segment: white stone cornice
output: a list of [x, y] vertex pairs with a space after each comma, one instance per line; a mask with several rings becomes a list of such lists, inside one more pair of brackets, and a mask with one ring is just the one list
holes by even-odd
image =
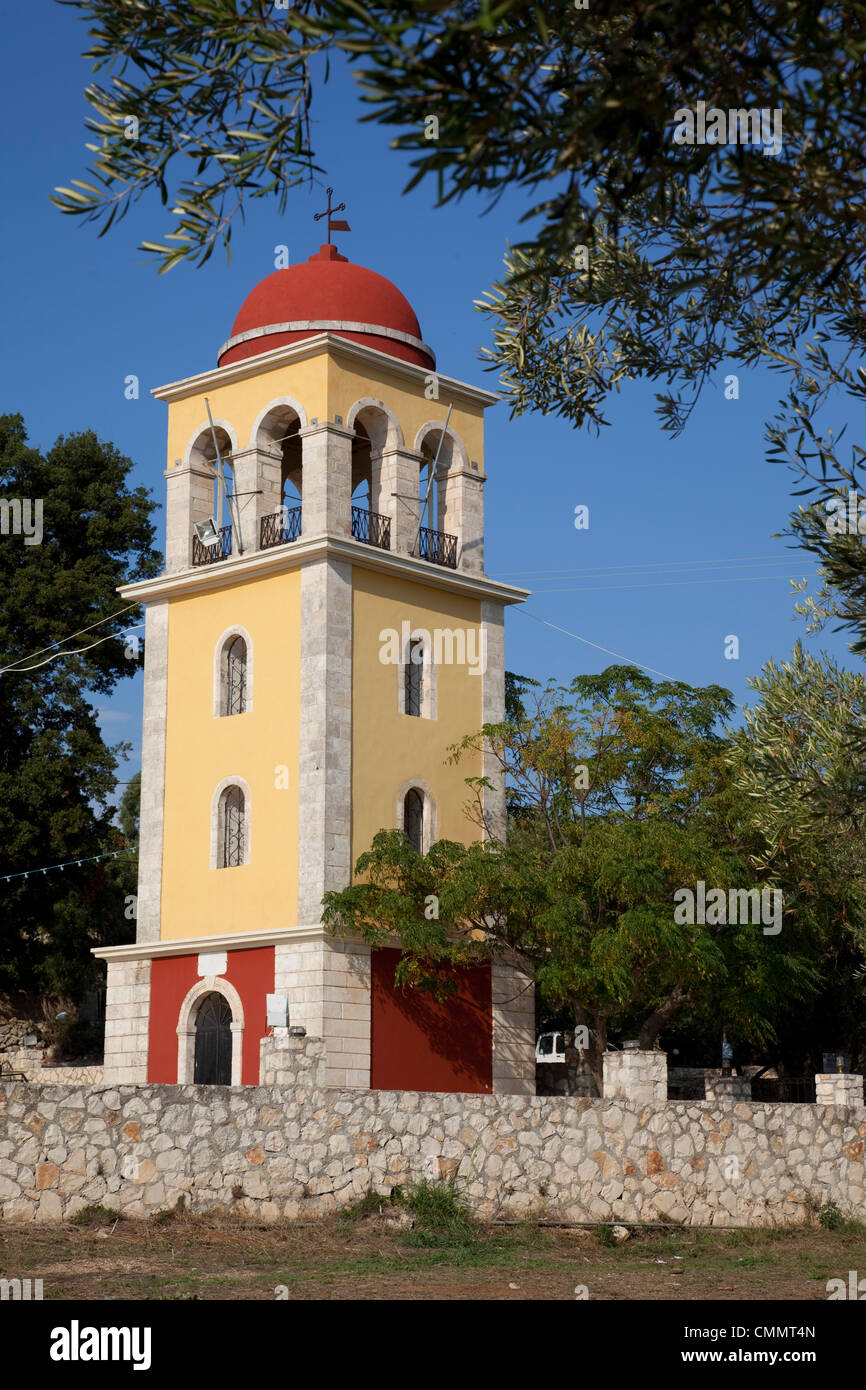
[[351, 538], [322, 533], [283, 545], [119, 587], [120, 595], [131, 602], [145, 603], [233, 585], [242, 580], [294, 569], [315, 561], [333, 559], [466, 596], [510, 605], [523, 602], [531, 591], [473, 574], [468, 571], [453, 570], [394, 552], [382, 550]]
[[[152, 389], [151, 394], [158, 399], [172, 402], [242, 380], [328, 352], [350, 358], [361, 364], [404, 377], [422, 388], [433, 369], [416, 365], [351, 341], [333, 333], [322, 333], [297, 343], [273, 349], [229, 365], [217, 368]], [[498, 395], [436, 372], [440, 395], [457, 401], [484, 406], [495, 404], [499, 399]]]
[[307, 940], [333, 941], [337, 939], [345, 942], [347, 938], [334, 938], [320, 923], [259, 932], [246, 932], [147, 942], [137, 942], [119, 946], [91, 948], [91, 952], [95, 957], [109, 961], [133, 961], [172, 956], [198, 954], [215, 950], [250, 949]]
[[223, 344], [217, 354], [219, 358], [234, 347], [246, 342], [285, 332], [308, 332], [341, 334], [351, 332], [390, 339], [423, 351], [431, 358], [431, 371], [435, 368], [435, 354], [430, 346], [417, 336], [382, 325], [346, 320], [298, 320], [287, 322], [280, 322], [252, 329], [232, 337]]

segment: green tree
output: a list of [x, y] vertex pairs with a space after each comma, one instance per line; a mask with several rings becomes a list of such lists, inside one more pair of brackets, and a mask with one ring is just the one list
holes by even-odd
[[141, 623], [140, 610], [117, 598], [118, 584], [156, 574], [160, 557], [153, 547], [152, 502], [144, 488], [128, 488], [131, 461], [90, 431], [62, 437], [45, 454], [30, 446], [21, 415], [0, 416], [0, 496], [42, 504], [43, 532], [40, 544], [26, 544], [22, 534], [0, 536], [0, 706], [0, 840], [4, 846], [0, 874], [31, 874], [1, 883], [4, 909], [0, 926], [0, 989], [5, 993], [50, 994], [76, 999], [98, 979], [89, 947], [130, 933], [117, 880], [107, 865], [121, 864], [119, 859], [41, 874], [32, 870], [125, 849], [132, 824], [128, 803], [122, 832], [112, 822], [118, 756], [127, 746], [104, 743], [92, 697], [108, 695], [120, 680], [135, 673], [137, 663], [124, 631]]
[[[555, 1012], [564, 1008], [590, 1031], [590, 1065], [600, 1083], [602, 1055], [611, 1035], [626, 1030], [649, 1048], [683, 1011], [712, 1016], [738, 1036], [759, 1043], [773, 1038], [772, 1019], [782, 1000], [801, 997], [810, 985], [806, 963], [788, 950], [785, 935], [770, 938], [754, 924], [678, 924], [674, 919], [675, 891], [701, 880], [721, 889], [749, 886], [755, 879], [746, 862], [747, 834], [740, 827], [743, 798], [737, 800], [725, 762], [725, 741], [714, 726], [731, 712], [731, 696], [718, 686], [699, 690], [677, 682], [654, 683], [636, 668], [610, 667], [600, 675], [579, 677], [566, 688], [549, 685], [527, 707], [528, 683], [511, 683], [512, 718], [468, 737], [453, 751], [456, 759], [486, 740], [507, 779], [511, 826], [507, 845], [489, 839], [465, 845], [442, 841], [418, 856], [402, 832], [380, 831], [355, 866], [358, 881], [342, 892], [326, 894], [324, 920], [332, 931], [356, 933], [375, 946], [397, 937], [402, 950], [397, 983], [446, 993], [454, 987], [450, 969], [509, 954], [533, 969], [543, 1005]], [[482, 779], [470, 778], [467, 813], [480, 827]]]

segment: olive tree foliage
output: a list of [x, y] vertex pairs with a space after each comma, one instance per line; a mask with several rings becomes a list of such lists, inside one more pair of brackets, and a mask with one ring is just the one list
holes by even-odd
[[780, 883], [790, 908], [789, 948], [807, 954], [816, 969], [820, 987], [810, 1001], [775, 1021], [782, 1048], [791, 1060], [810, 1054], [810, 1065], [820, 1065], [821, 1052], [832, 1046], [862, 1060], [866, 1053], [866, 780], [862, 753], [866, 723], [866, 677], [842, 668], [828, 656], [812, 657], [798, 642], [789, 661], [769, 661], [749, 683], [757, 698], [744, 711], [744, 726], [732, 733], [728, 756], [735, 783], [750, 803], [749, 818], [760, 836], [752, 852], [752, 868]]
[[[79, 11], [91, 28], [87, 55], [107, 80], [87, 87], [95, 159], [89, 177], [60, 192], [59, 205], [107, 224], [144, 192], [155, 188], [180, 219], [172, 238], [155, 252], [169, 261], [208, 254], [217, 240], [230, 240], [232, 219], [247, 197], [279, 196], [314, 169], [310, 117], [317, 60], [337, 50], [354, 63], [369, 119], [400, 128], [393, 145], [414, 154], [411, 185], [432, 177], [440, 204], [476, 191], [495, 201], [508, 186], [527, 190], [534, 245], [551, 257], [550, 270], [570, 264], [573, 246], [592, 238], [602, 199], [614, 237], [636, 198], [667, 218], [671, 192], [687, 190], [708, 216], [696, 272], [727, 262], [762, 285], [777, 282], [795, 296], [805, 283], [833, 278], [857, 261], [863, 120], [864, 5], [792, 0], [727, 0], [703, 10], [684, 0], [530, 6], [513, 0], [497, 3], [360, 3], [356, 0], [300, 0], [280, 8], [268, 0], [169, 0], [156, 6], [136, 0], [59, 0]], [[701, 100], [725, 109], [780, 108], [784, 111], [784, 149], [772, 159], [742, 145], [674, 144], [675, 113]], [[429, 116], [438, 120], [438, 135], [430, 140]]]
[[[837, 453], [842, 427], [821, 412], [863, 402], [864, 305], [861, 289], [866, 262], [863, 151], [866, 128], [866, 4], [861, 0], [727, 0], [705, 7], [688, 0], [593, 0], [588, 4], [527, 5], [517, 0], [448, 3], [299, 0], [284, 7], [269, 0], [62, 0], [86, 20], [96, 79], [88, 88], [91, 168], [54, 195], [60, 209], [96, 222], [102, 234], [142, 196], [157, 193], [172, 222], [143, 243], [163, 271], [183, 260], [201, 263], [230, 238], [250, 199], [275, 198], [284, 212], [291, 188], [318, 175], [311, 120], [334, 54], [351, 64], [367, 119], [396, 129], [392, 144], [412, 157], [409, 188], [426, 181], [439, 205], [469, 194], [494, 203], [506, 189], [525, 193], [524, 238], [506, 251], [504, 276], [478, 302], [493, 334], [485, 355], [514, 414], [538, 409], [594, 430], [606, 425], [606, 400], [639, 378], [655, 383], [661, 425], [674, 434], [683, 429], [702, 390], [724, 364], [782, 372], [780, 410], [767, 428], [769, 457], [788, 463], [812, 500], [791, 519], [791, 538], [817, 554], [835, 591], [804, 600], [813, 619], [835, 612], [865, 642], [866, 564], [847, 538], [826, 535], [821, 522], [826, 502], [850, 486], [863, 452]], [[680, 117], [700, 102], [732, 115], [738, 133], [750, 129], [750, 111], [781, 112], [781, 148], [712, 139], [680, 144], [674, 137]]]
[[744, 710], [744, 726], [732, 733], [729, 758], [739, 784], [752, 803], [752, 816], [764, 842], [755, 862], [764, 870], [795, 862], [801, 866], [805, 886], [830, 892], [836, 902], [837, 920], [850, 923], [866, 945], [866, 776], [858, 740], [866, 726], [866, 677], [843, 669], [830, 656], [814, 657], [798, 641], [789, 662], [770, 661], [748, 682], [758, 699]]

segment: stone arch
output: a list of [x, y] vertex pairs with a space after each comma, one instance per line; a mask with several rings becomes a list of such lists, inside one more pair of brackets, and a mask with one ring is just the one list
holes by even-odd
[[[213, 436], [209, 421], [206, 420], [195, 430], [188, 440], [183, 457], [183, 467], [213, 467], [215, 456], [213, 446]], [[239, 452], [238, 437], [233, 427], [226, 419], [216, 418], [213, 423], [222, 459]]]
[[265, 470], [274, 466], [279, 467], [279, 505], [301, 505], [303, 494], [302, 442], [301, 431], [307, 427], [307, 414], [300, 402], [288, 395], [272, 399], [259, 413], [251, 429], [250, 446], [258, 455], [260, 469]]
[[242, 1047], [245, 1022], [242, 1000], [236, 988], [221, 976], [212, 976], [201, 977], [190, 989], [182, 1002], [179, 1012], [177, 1028], [178, 1044], [178, 1084], [192, 1084], [194, 1079], [195, 1045], [196, 1022], [199, 1008], [207, 994], [218, 993], [224, 997], [231, 1011], [232, 1055], [231, 1086], [242, 1085]]
[[[440, 468], [446, 470], [455, 465], [462, 469], [469, 469], [468, 452], [459, 435], [449, 425], [440, 458]], [[420, 456], [424, 456], [425, 446], [430, 458], [434, 457], [439, 438], [444, 429], [444, 420], [432, 420], [425, 423], [417, 432], [413, 446], [413, 451]]]
[[346, 418], [346, 428], [354, 431], [358, 423], [362, 424], [373, 449], [379, 454], [386, 449], [401, 448], [405, 446], [403, 432], [395, 414], [380, 398], [362, 397], [353, 404]]
[[226, 629], [220, 636], [215, 644], [214, 658], [213, 711], [214, 718], [224, 716], [226, 700], [226, 685], [225, 654], [230, 643], [237, 637], [242, 638], [246, 646], [246, 696], [244, 713], [252, 712], [253, 705], [253, 677], [254, 673], [253, 644], [249, 633], [245, 627], [236, 625]]
[[278, 412], [290, 412], [297, 416], [302, 429], [307, 427], [308, 421], [305, 409], [297, 399], [289, 396], [280, 396], [271, 400], [260, 410], [253, 423], [250, 434], [250, 448], [263, 448], [264, 441], [259, 437], [262, 429], [268, 430], [269, 426], [268, 418]]

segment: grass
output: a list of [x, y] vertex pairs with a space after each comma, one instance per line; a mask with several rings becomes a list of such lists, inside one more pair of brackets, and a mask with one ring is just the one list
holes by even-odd
[[424, 1183], [383, 1196], [364, 1198], [339, 1218], [265, 1226], [249, 1221], [163, 1211], [151, 1220], [120, 1219], [108, 1208], [88, 1207], [67, 1225], [0, 1225], [0, 1272], [4, 1277], [43, 1278], [45, 1299], [270, 1300], [277, 1285], [286, 1285], [292, 1300], [573, 1300], [576, 1286], [586, 1285], [591, 1300], [823, 1300], [829, 1278], [844, 1277], [853, 1268], [866, 1272], [866, 1229], [854, 1222], [783, 1229], [629, 1228], [628, 1239], [612, 1243], [612, 1230], [563, 1228], [532, 1221], [503, 1225], [477, 1222], [466, 1210], [458, 1189], [447, 1183]]

